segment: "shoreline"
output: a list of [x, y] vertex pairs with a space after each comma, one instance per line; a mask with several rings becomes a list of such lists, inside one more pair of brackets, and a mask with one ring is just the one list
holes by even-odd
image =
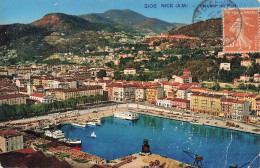
[[230, 130], [237, 131], [245, 133], [253, 134], [258, 135], [260, 135], [260, 133], [257, 132], [247, 131], [235, 128], [234, 126], [234, 128], [226, 126], [210, 125], [212, 124], [202, 123], [193, 123], [192, 121], [182, 120], [177, 118], [167, 117], [169, 116], [165, 117], [167, 116], [162, 116], [158, 114], [157, 115], [155, 114], [151, 115], [150, 113], [137, 112], [140, 114], [152, 116], [162, 118], [174, 120], [179, 121], [185, 122], [195, 125], [202, 126], [206, 126], [219, 128], [226, 129]]
[[[219, 120], [219, 119], [212, 118], [216, 116], [204, 115], [199, 113], [189, 112], [189, 114], [185, 113], [185, 111], [182, 112], [178, 111], [174, 111], [174, 109], [163, 109], [156, 106], [154, 107], [137, 104], [131, 103], [133, 104], [121, 104], [113, 105], [102, 107], [97, 107], [89, 109], [69, 111], [62, 113], [58, 113], [50, 114], [43, 116], [29, 118], [25, 119], [15, 120], [8, 122], [4, 122], [0, 123], [0, 126], [9, 125], [13, 126], [16, 125], [26, 125], [25, 128], [39, 126], [39, 124], [34, 124], [40, 121], [43, 121], [43, 123], [48, 125], [53, 124], [58, 122], [62, 123], [67, 122], [83, 122], [92, 118], [99, 118], [111, 116], [113, 115], [115, 111], [124, 110], [132, 110], [138, 113], [163, 118], [176, 120], [186, 122], [193, 124], [207, 126], [232, 130], [247, 133], [253, 134], [260, 135], [260, 129], [259, 126], [253, 126], [242, 122], [224, 119]], [[240, 126], [238, 127], [225, 126], [228, 121]], [[33, 124], [31, 127], [27, 125]], [[259, 130], [259, 131], [254, 131], [254, 129]]]

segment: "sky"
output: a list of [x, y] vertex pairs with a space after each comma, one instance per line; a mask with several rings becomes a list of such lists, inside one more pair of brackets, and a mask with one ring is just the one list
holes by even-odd
[[[192, 23], [192, 19], [194, 12], [196, 8], [202, 1], [202, 0], [0, 0], [0, 24], [25, 23], [30, 23], [40, 19], [45, 15], [49, 13], [63, 13], [73, 15], [78, 15], [94, 13], [102, 13], [108, 10], [115, 9], [123, 10], [124, 9], [129, 9], [144, 15], [148, 17], [155, 18], [170, 22], [184, 23], [188, 24]], [[259, 0], [233, 0], [236, 5], [240, 7], [259, 7]], [[232, 0], [203, 0], [203, 2], [209, 3], [210, 1], [219, 2], [229, 2]], [[172, 4], [172, 7], [168, 8], [162, 7], [161, 4]], [[213, 10], [222, 10], [219, 7], [215, 8], [210, 8], [209, 6], [208, 11]], [[177, 4], [181, 6], [185, 3], [184, 7], [176, 7]], [[148, 6], [154, 8], [147, 8]]]

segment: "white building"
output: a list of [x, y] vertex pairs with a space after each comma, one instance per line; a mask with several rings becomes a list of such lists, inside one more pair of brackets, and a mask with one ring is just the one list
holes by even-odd
[[230, 63], [220, 63], [220, 69], [227, 70], [225, 71], [230, 71]]
[[178, 82], [183, 84], [186, 83], [192, 83], [192, 77], [190, 76], [180, 76], [175, 78], [175, 82]]
[[190, 86], [182, 85], [182, 87], [181, 85], [177, 91], [177, 96], [176, 97], [180, 99], [188, 99], [188, 96], [187, 95], [190, 91]]
[[30, 95], [30, 99], [37, 101], [35, 102], [38, 103], [52, 103], [53, 101], [53, 96], [44, 94], [42, 93], [34, 93]]
[[172, 101], [171, 100], [173, 99], [169, 98], [158, 98], [157, 100], [157, 104], [156, 102], [157, 106], [169, 107], [172, 107]]
[[241, 62], [241, 66], [250, 67], [252, 64], [253, 63], [249, 60], [244, 60], [242, 61]]
[[240, 76], [240, 81], [249, 82], [250, 78], [250, 76], [244, 75], [242, 76]]
[[133, 75], [136, 74], [136, 69], [132, 68], [127, 68], [125, 69], [124, 70], [124, 74], [128, 75], [129, 74]]

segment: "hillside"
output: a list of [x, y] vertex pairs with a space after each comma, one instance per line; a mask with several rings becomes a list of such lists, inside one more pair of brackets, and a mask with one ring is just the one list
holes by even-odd
[[78, 31], [86, 30], [90, 30], [91, 28], [91, 23], [86, 20], [82, 18], [77, 16], [69, 15], [61, 13], [52, 13], [44, 16], [43, 18], [32, 23], [30, 24], [36, 27], [46, 28], [47, 29], [53, 31], [69, 31], [80, 30]]
[[172, 24], [158, 19], [152, 19], [130, 10], [110, 10], [103, 13], [90, 14], [78, 16], [61, 13], [51, 13], [46, 15], [42, 18], [29, 24], [20, 24], [0, 25], [0, 60], [6, 60], [10, 57], [6, 53], [12, 50], [16, 52], [17, 56], [16, 58], [12, 58], [10, 62], [41, 61], [54, 53], [63, 53], [72, 51], [78, 54], [84, 55], [84, 51], [88, 50], [87, 46], [91, 49], [101, 45], [110, 45], [108, 44], [118, 45], [108, 38], [104, 39], [106, 33], [116, 32], [137, 33], [150, 33], [152, 34], [165, 32], [181, 24], [176, 23]]
[[50, 31], [46, 29], [38, 27], [33, 26], [28, 24], [11, 24], [9, 25], [0, 25], [0, 46], [4, 45], [16, 40], [30, 36], [35, 38], [36, 37], [43, 37], [50, 34]]
[[212, 19], [200, 22], [182, 27], [178, 29], [169, 31], [169, 34], [172, 35], [177, 35], [181, 34], [189, 36], [194, 36], [204, 38], [221, 38], [222, 36], [222, 19], [220, 18], [216, 19]]
[[90, 22], [95, 23], [103, 24], [107, 24], [111, 26], [115, 26], [116, 28], [120, 28], [125, 30], [129, 30], [133, 32], [148, 33], [155, 33], [157, 34], [168, 31], [168, 30], [177, 28], [182, 26], [184, 24], [176, 23], [171, 23], [167, 22], [157, 19], [153, 18], [149, 18], [145, 16], [130, 10], [110, 10], [103, 13], [90, 14], [86, 15], [80, 15], [81, 18], [85, 19]]
[[151, 19], [149, 18], [135, 24], [134, 26], [144, 31], [149, 31], [158, 33], [160, 32], [164, 32], [171, 29], [176, 28], [177, 28], [177, 26], [173, 24], [157, 19], [151, 18]]

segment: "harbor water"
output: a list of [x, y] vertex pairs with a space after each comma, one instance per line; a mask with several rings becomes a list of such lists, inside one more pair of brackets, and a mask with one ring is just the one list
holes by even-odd
[[[118, 158], [135, 153], [141, 152], [143, 139], [148, 139], [151, 152], [160, 155], [187, 163], [193, 164], [194, 159], [182, 150], [184, 150], [198, 155], [203, 156], [202, 166], [209, 168], [223, 168], [227, 167], [231, 164], [237, 164], [239, 167], [250, 161], [251, 168], [260, 167], [260, 157], [257, 158], [260, 152], [260, 135], [250, 134], [232, 130], [219, 128], [208, 126], [191, 124], [191, 123], [145, 115], [139, 115], [139, 119], [135, 121], [124, 120], [112, 117], [109, 117], [102, 119], [102, 126], [86, 126], [85, 128], [74, 126], [68, 124], [62, 126], [62, 131], [65, 132], [67, 138], [74, 139], [82, 139], [82, 151], [110, 160]], [[95, 138], [90, 136], [94, 132], [96, 136]]]

